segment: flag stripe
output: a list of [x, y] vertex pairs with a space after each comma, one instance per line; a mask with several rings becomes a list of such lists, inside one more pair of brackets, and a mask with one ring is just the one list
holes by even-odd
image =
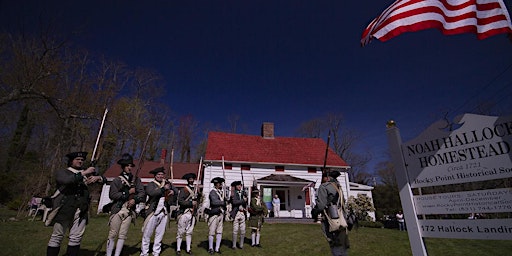
[[[490, 24], [495, 22], [506, 21], [506, 16], [498, 14], [482, 16], [483, 12], [478, 13], [474, 12], [465, 13], [458, 16], [451, 17], [447, 16], [442, 10], [435, 7], [425, 7], [401, 13], [393, 16], [388, 19], [379, 26], [376, 31], [381, 31], [385, 27], [391, 27], [391, 28], [403, 25], [408, 25], [416, 23], [419, 21], [426, 21], [430, 20], [437, 21], [444, 23], [444, 28], [449, 29], [465, 24], [482, 25]], [[381, 33], [377, 32], [374, 35], [378, 35]], [[387, 28], [389, 30], [393, 30], [388, 28]]]
[[462, 33], [476, 33], [478, 39], [483, 39], [501, 33], [512, 33], [512, 27], [508, 13], [505, 6], [501, 0], [398, 0], [392, 4], [380, 15], [369, 24], [363, 33], [361, 41], [362, 46], [368, 44], [372, 38], [376, 38], [381, 41], [385, 41], [404, 32], [412, 32], [426, 29], [435, 28], [440, 29], [443, 34], [448, 35], [452, 35]]
[[[476, 18], [476, 6], [463, 8], [456, 11], [449, 11], [444, 9], [439, 5], [431, 5], [429, 6], [422, 3], [417, 3], [419, 4], [411, 5], [398, 9], [393, 13], [393, 16], [389, 16], [387, 20], [382, 22], [375, 30], [379, 30], [383, 27], [395, 20], [423, 13], [436, 12], [446, 17], [446, 22], [452, 22], [456, 19], [464, 19], [465, 15], [469, 15]], [[487, 10], [490, 8], [480, 8], [479, 17], [480, 18], [496, 15], [492, 13], [488, 13], [482, 10]], [[499, 12], [501, 10], [496, 10]]]

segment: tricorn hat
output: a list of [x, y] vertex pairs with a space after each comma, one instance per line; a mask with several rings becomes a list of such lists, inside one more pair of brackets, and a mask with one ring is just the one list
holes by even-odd
[[187, 180], [191, 178], [193, 179], [197, 179], [195, 178], [197, 177], [195, 173], [188, 173], [184, 175], [183, 175], [182, 179]]
[[122, 165], [126, 165], [135, 166], [133, 162], [133, 158], [130, 154], [126, 153], [125, 153], [120, 157], [122, 158], [117, 161], [117, 164]]
[[216, 177], [212, 179], [211, 182], [212, 183], [222, 183], [226, 180], [225, 179], [220, 177]]
[[66, 157], [70, 160], [72, 160], [78, 157], [81, 157], [85, 159], [88, 153], [86, 152], [74, 152], [66, 154]]
[[328, 174], [330, 177], [335, 178], [335, 179], [341, 175], [340, 171], [336, 170], [331, 170]]
[[252, 193], [259, 193], [259, 189], [255, 187], [252, 189]]
[[235, 181], [231, 183], [231, 186], [235, 187], [235, 186], [243, 184], [240, 182], [242, 181]]
[[159, 167], [154, 169], [148, 172], [151, 174], [156, 175], [161, 172], [162, 173], [166, 174], [165, 173], [165, 168], [163, 167]]

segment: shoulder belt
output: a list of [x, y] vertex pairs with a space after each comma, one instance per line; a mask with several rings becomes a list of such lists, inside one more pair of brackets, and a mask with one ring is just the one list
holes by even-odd
[[184, 200], [187, 201], [191, 199], [193, 199], [191, 198], [195, 195], [193, 195], [193, 191], [191, 190], [189, 186], [185, 186], [185, 188], [189, 193], [188, 197]]
[[130, 186], [129, 182], [128, 181], [124, 176], [120, 175], [119, 177], [124, 185], [129, 186]]

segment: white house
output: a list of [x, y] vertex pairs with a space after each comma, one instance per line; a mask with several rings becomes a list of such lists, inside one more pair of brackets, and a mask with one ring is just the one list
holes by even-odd
[[[321, 169], [324, 164], [327, 144], [320, 138], [306, 138], [274, 137], [274, 123], [263, 123], [261, 136], [214, 132], [209, 132], [204, 163], [204, 172], [203, 193], [207, 196], [214, 185], [209, 182], [216, 177], [224, 177], [228, 186], [234, 181], [243, 181], [246, 191], [256, 186], [262, 193], [263, 199], [271, 210], [271, 199], [273, 195], [277, 194], [281, 200], [280, 217], [293, 217], [297, 218], [310, 217], [310, 213], [315, 200], [315, 189], [319, 187], [321, 180]], [[341, 170], [342, 174], [338, 179], [341, 185], [346, 199], [350, 193], [349, 179], [346, 171], [350, 168], [347, 163], [329, 148], [327, 152], [326, 168]]]

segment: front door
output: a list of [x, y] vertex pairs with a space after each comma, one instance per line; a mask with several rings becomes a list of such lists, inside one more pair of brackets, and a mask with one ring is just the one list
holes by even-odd
[[275, 194], [277, 194], [280, 200], [280, 210], [286, 210], [286, 190], [282, 190], [276, 189], [275, 192]]

